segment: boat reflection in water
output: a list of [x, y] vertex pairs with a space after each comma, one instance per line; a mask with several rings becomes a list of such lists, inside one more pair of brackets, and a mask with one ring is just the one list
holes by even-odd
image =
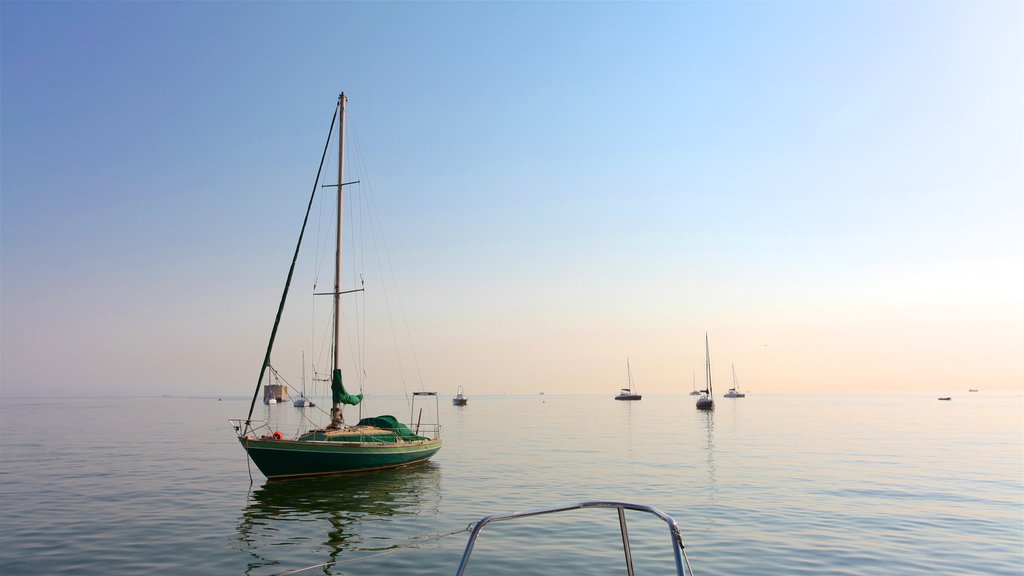
[[237, 530], [239, 547], [253, 556], [246, 569], [246, 574], [272, 574], [321, 565], [314, 573], [343, 574], [341, 563], [348, 570], [360, 571], [359, 558], [412, 545], [417, 537], [436, 531], [441, 498], [439, 466], [430, 462], [400, 469], [326, 477], [314, 477], [267, 483], [250, 493], [248, 505], [243, 509]]

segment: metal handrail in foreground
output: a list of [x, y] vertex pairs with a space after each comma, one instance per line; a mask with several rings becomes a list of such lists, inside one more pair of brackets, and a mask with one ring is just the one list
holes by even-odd
[[486, 516], [474, 524], [457, 571], [455, 576], [463, 576], [466, 569], [477, 538], [484, 527], [489, 523], [573, 510], [596, 508], [612, 508], [617, 510], [623, 544], [628, 576], [634, 576], [634, 569], [625, 516], [625, 511], [630, 510], [648, 513], [658, 517], [668, 525], [674, 556], [677, 576], [693, 575], [685, 551], [678, 525], [672, 517], [650, 506], [621, 502], [599, 501], [588, 501], [575, 504]]

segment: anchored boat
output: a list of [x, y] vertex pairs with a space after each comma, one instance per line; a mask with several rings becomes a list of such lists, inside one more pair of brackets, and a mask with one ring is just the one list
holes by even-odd
[[695, 371], [693, 374], [693, 379], [692, 390], [689, 394], [689, 395], [694, 396], [698, 396], [702, 393], [696, 389], [695, 380]]
[[714, 410], [714, 401], [712, 383], [712, 378], [711, 365], [707, 332], [706, 334], [706, 386], [696, 403], [696, 408], [700, 410]]
[[744, 398], [745, 394], [739, 391], [738, 381], [736, 375], [735, 367], [732, 363], [732, 371], [733, 387], [729, 389], [727, 393], [723, 395], [726, 398]]
[[615, 396], [615, 400], [628, 401], [637, 401], [641, 400], [642, 396], [634, 391], [635, 387], [632, 378], [628, 357], [627, 359], [627, 387], [621, 389], [619, 394]]
[[[343, 415], [343, 405], [360, 405], [364, 394], [351, 394], [344, 388], [340, 359], [342, 335], [340, 298], [342, 294], [363, 290], [341, 291], [343, 187], [348, 183], [344, 182], [344, 135], [346, 98], [343, 92], [339, 97], [317, 175], [299, 236], [249, 412], [245, 420], [231, 420], [241, 444], [257, 467], [269, 479], [334, 474], [405, 466], [427, 460], [442, 447], [438, 423], [422, 423], [422, 408], [412, 425], [418, 401], [433, 399], [437, 415], [437, 396], [435, 392], [414, 392], [410, 412], [409, 425], [402, 424], [392, 415], [362, 418], [354, 425], [346, 424]], [[332, 408], [328, 425], [301, 432], [290, 438], [272, 428], [269, 422], [257, 422], [252, 419], [253, 411], [263, 378], [271, 368], [271, 355], [315, 195], [320, 185], [320, 179], [335, 123], [338, 127], [338, 164], [336, 245], [334, 278], [333, 301], [332, 363], [331, 382]]]

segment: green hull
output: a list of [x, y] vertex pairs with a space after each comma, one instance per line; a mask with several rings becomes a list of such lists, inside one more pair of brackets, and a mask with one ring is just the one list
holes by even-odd
[[338, 474], [398, 467], [426, 461], [441, 448], [442, 443], [440, 439], [411, 442], [387, 443], [357, 443], [258, 439], [239, 437], [239, 441], [262, 473], [269, 479]]

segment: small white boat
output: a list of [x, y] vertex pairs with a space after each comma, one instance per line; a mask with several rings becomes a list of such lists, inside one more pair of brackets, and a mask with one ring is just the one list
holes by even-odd
[[689, 394], [689, 395], [694, 396], [698, 396], [702, 393], [700, 391], [696, 390], [695, 381], [695, 371], [693, 374], [693, 385], [692, 390]]
[[459, 386], [457, 392], [456, 396], [453, 398], [452, 402], [454, 406], [464, 406], [468, 404], [468, 399], [464, 395], [462, 386]]

